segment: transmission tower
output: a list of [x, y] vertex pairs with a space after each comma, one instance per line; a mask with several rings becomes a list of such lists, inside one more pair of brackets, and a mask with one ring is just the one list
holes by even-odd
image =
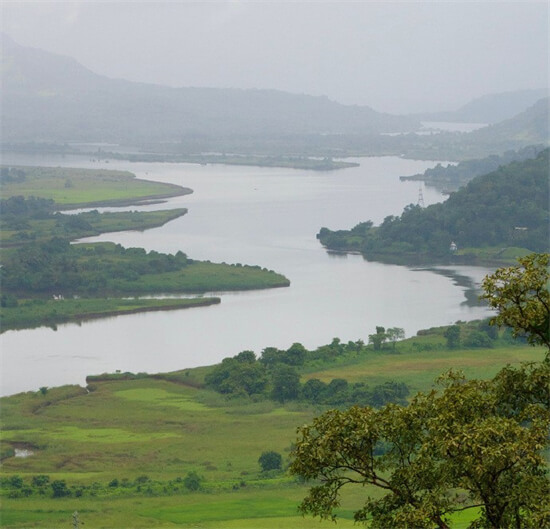
[[418, 203], [417, 201], [418, 206], [422, 207], [423, 208], [425, 207], [423, 194], [422, 187], [421, 185], [420, 185], [418, 193]]

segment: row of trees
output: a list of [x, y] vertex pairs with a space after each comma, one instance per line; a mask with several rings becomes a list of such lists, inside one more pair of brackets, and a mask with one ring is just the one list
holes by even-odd
[[[298, 367], [303, 365], [310, 359], [316, 357], [318, 351], [307, 351], [301, 344], [295, 343], [287, 351], [280, 351], [274, 348], [266, 348], [258, 360], [252, 351], [244, 351], [233, 357], [226, 358], [205, 376], [205, 385], [209, 388], [231, 397], [241, 397], [268, 398], [280, 402], [285, 402], [297, 400], [322, 405], [344, 406], [356, 403], [378, 407], [390, 402], [404, 403], [410, 389], [404, 383], [388, 382], [371, 387], [361, 382], [351, 383], [344, 379], [336, 378], [327, 383], [315, 378], [310, 379], [302, 384]], [[345, 348], [339, 341], [333, 341], [333, 345], [336, 349]], [[326, 354], [326, 349], [321, 348], [320, 354]]]
[[184, 491], [196, 491], [200, 489], [203, 479], [196, 471], [190, 471], [184, 476], [165, 482], [153, 480], [144, 474], [132, 480], [125, 478], [120, 479], [114, 478], [108, 483], [95, 482], [89, 485], [69, 485], [64, 479], [53, 479], [48, 475], [35, 475], [27, 478], [17, 475], [1, 478], [0, 485], [9, 498], [18, 498], [36, 495], [54, 498], [91, 496], [108, 496], [131, 492], [157, 495], [178, 493]]
[[453, 514], [472, 509], [476, 514], [471, 529], [520, 529], [550, 527], [550, 483], [544, 451], [550, 445], [550, 333], [549, 254], [534, 254], [520, 260], [519, 266], [499, 270], [484, 280], [484, 296], [498, 312], [492, 323], [510, 327], [515, 335], [525, 337], [530, 344], [547, 347], [543, 362], [503, 368], [491, 381], [467, 380], [459, 372], [451, 371], [440, 377], [438, 389], [413, 397], [407, 406], [389, 404], [379, 409], [355, 406], [345, 411], [330, 410], [299, 430], [299, 437], [294, 449], [291, 472], [304, 479], [317, 481], [301, 505], [301, 511], [324, 517], [334, 517], [334, 509], [339, 507], [341, 488], [348, 485], [369, 485], [379, 489], [381, 494], [366, 497], [365, 503], [355, 511], [355, 520], [368, 523], [374, 529], [397, 527], [406, 529], [451, 528]]

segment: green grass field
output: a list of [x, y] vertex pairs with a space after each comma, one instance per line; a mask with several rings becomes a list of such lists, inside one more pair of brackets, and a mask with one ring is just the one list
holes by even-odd
[[[49, 486], [26, 497], [14, 497], [13, 489], [2, 487], [2, 528], [71, 527], [72, 512], [76, 511], [87, 529], [125, 527], [288, 528], [329, 527], [329, 523], [301, 517], [296, 508], [308, 488], [284, 473], [262, 473], [257, 460], [263, 451], [274, 450], [282, 454], [286, 466], [297, 427], [309, 422], [322, 410], [297, 401], [283, 405], [272, 401], [230, 400], [197, 386], [209, 369], [203, 367], [170, 374], [177, 382], [153, 378], [90, 380], [91, 393], [77, 386], [67, 386], [2, 398], [2, 447], [25, 448], [34, 452], [30, 457], [8, 457], [1, 462], [3, 481], [17, 474], [24, 480], [23, 492], [34, 476], [47, 475], [51, 481], [64, 479], [72, 492], [70, 497], [52, 498]], [[412, 389], [427, 390], [432, 386], [434, 377], [450, 367], [458, 367], [478, 377], [490, 376], [505, 364], [541, 360], [544, 355], [543, 349], [502, 343], [491, 349], [448, 349], [440, 345], [441, 334], [437, 331], [398, 343], [396, 350], [371, 351], [359, 358], [349, 357], [336, 366], [328, 364], [304, 375], [303, 380], [313, 376], [327, 380], [338, 377], [375, 384], [388, 380], [405, 380]], [[361, 505], [368, 491], [358, 486], [344, 494], [337, 527], [353, 526], [353, 510]], [[193, 470], [202, 477], [202, 490], [191, 492], [182, 486], [182, 478]], [[465, 528], [472, 515], [466, 512], [457, 516], [453, 528]], [[81, 497], [76, 497], [79, 486], [83, 492]]]
[[[405, 350], [395, 355], [388, 351], [373, 352], [367, 361], [359, 361], [340, 366], [326, 367], [318, 371], [307, 372], [305, 378], [318, 378], [326, 382], [336, 378], [343, 378], [349, 381], [360, 381], [374, 385], [382, 383], [387, 380], [393, 380], [399, 382], [405, 382], [410, 388], [412, 392], [428, 390], [432, 385], [435, 379], [442, 373], [451, 369], [462, 370], [468, 378], [491, 378], [503, 366], [507, 364], [516, 364], [527, 361], [540, 361], [544, 355], [541, 351], [537, 356], [534, 349], [528, 346], [516, 347], [497, 346], [491, 349], [461, 349], [454, 351], [450, 351], [442, 347], [438, 349], [426, 351]], [[411, 339], [408, 343], [420, 343], [419, 339]]]
[[190, 193], [191, 190], [172, 184], [160, 183], [136, 178], [134, 174], [127, 171], [119, 171], [100, 169], [65, 168], [59, 167], [18, 167], [24, 174], [24, 178], [20, 180], [2, 182], [2, 197], [6, 199], [15, 196], [22, 196], [26, 198], [31, 196], [54, 200], [59, 207], [66, 209], [77, 207], [107, 205], [125, 205], [134, 204], [147, 200], [155, 200]]

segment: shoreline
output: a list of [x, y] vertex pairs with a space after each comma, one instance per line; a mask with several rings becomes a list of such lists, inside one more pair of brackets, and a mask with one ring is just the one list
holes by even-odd
[[[58, 211], [104, 207], [117, 207], [140, 206], [159, 204], [164, 203], [169, 199], [178, 196], [182, 196], [192, 194], [194, 191], [190, 188], [179, 186], [175, 184], [164, 184], [167, 186], [174, 186], [174, 192], [157, 195], [151, 195], [140, 197], [133, 197], [126, 199], [117, 199], [89, 202], [85, 203], [63, 204], [56, 204]], [[148, 182], [154, 182], [149, 180], [139, 179]]]
[[[35, 324], [36, 325], [23, 323], [13, 325], [8, 328], [0, 328], [0, 334], [10, 331], [29, 330], [44, 327], [55, 327], [62, 324], [69, 324], [73, 323], [78, 324], [89, 320], [113, 317], [148, 312], [156, 312], [203, 307], [220, 304], [222, 299], [218, 297], [209, 297], [207, 298], [179, 298], [180, 302], [171, 304], [136, 307], [125, 309], [120, 309], [106, 310], [105, 312], [95, 311], [87, 313], [77, 313], [73, 315], [60, 315]], [[164, 301], [164, 297], [157, 301]]]

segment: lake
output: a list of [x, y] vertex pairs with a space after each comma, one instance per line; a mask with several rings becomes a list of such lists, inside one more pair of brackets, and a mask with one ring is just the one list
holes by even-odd
[[[378, 224], [388, 215], [399, 215], [405, 205], [419, 201], [419, 182], [401, 182], [398, 177], [418, 173], [438, 162], [406, 160], [398, 157], [359, 158], [360, 167], [328, 172], [234, 166], [150, 163], [100, 162], [68, 157], [23, 157], [5, 156], [2, 163], [128, 169], [141, 178], [179, 184], [194, 189], [193, 194], [174, 198], [162, 204], [124, 209], [188, 208], [188, 214], [164, 226], [144, 232], [123, 232], [85, 239], [89, 241], [110, 240], [123, 245], [174, 253], [180, 249], [195, 259], [259, 265], [285, 274], [292, 282], [289, 288], [239, 293], [221, 293], [221, 305], [170, 312], [153, 312], [58, 326], [56, 330], [45, 328], [2, 333], [0, 340], [2, 351], [1, 394], [6, 394], [71, 383], [84, 384], [86, 375], [117, 371], [160, 372], [211, 364], [246, 349], [260, 353], [264, 347], [286, 348], [298, 341], [310, 349], [330, 342], [335, 336], [344, 341], [367, 340], [377, 325], [404, 328], [408, 337], [415, 334], [419, 329], [487, 316], [488, 308], [466, 304], [465, 291], [478, 285], [489, 269], [469, 266], [441, 267], [430, 270], [368, 262], [358, 255], [333, 255], [322, 248], [315, 237], [320, 228], [347, 229], [369, 218]], [[430, 187], [421, 187], [425, 206], [446, 198]]]

